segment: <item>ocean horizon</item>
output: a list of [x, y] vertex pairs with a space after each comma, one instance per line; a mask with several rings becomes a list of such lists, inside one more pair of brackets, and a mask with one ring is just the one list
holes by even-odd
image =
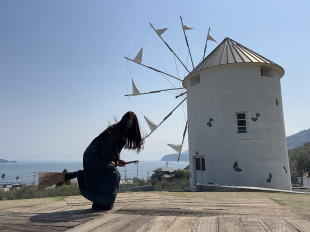
[[[5, 174], [5, 179], [0, 178], [1, 183], [5, 183], [9, 182], [12, 183], [33, 184], [33, 183], [37, 184], [38, 180], [38, 173], [41, 172], [51, 171], [52, 172], [60, 172], [66, 169], [70, 172], [84, 169], [82, 161], [55, 160], [27, 160], [23, 161], [21, 160], [16, 163], [0, 163], [0, 175]], [[188, 161], [170, 161], [168, 162], [164, 161], [140, 160], [139, 164], [129, 164], [124, 167], [118, 167], [122, 179], [127, 178], [135, 178], [146, 179], [151, 176], [154, 170], [161, 167], [166, 167], [166, 166], [180, 169], [184, 168], [188, 165]]]

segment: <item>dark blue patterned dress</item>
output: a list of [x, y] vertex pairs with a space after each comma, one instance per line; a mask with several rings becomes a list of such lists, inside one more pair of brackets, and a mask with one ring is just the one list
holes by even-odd
[[110, 162], [119, 160], [119, 154], [126, 143], [121, 138], [121, 130], [116, 126], [109, 131], [109, 133], [103, 133], [94, 139], [84, 152], [83, 159], [83, 164], [84, 170], [78, 171], [78, 182], [80, 191], [83, 196], [97, 205], [103, 206], [107, 208], [112, 208], [118, 192], [120, 177], [119, 171]]

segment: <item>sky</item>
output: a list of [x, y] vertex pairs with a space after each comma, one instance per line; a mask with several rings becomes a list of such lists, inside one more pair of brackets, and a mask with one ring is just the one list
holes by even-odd
[[[74, 0], [0, 0], [0, 157], [12, 160], [82, 160], [83, 153], [90, 142], [116, 118], [120, 119], [125, 112], [131, 110], [137, 113], [144, 134], [150, 132], [143, 118], [144, 114], [158, 124], [171, 109], [181, 101], [174, 96], [181, 91], [127, 98], [123, 95], [130, 92], [131, 87], [130, 83], [133, 78], [141, 92], [182, 86], [180, 82], [170, 79], [125, 60], [124, 56], [134, 58], [140, 48], [144, 48], [143, 63], [183, 78], [186, 73], [151, 29], [149, 23], [153, 23], [156, 28], [169, 27], [163, 36], [186, 64], [190, 65], [183, 35], [180, 26], [180, 14], [185, 24], [195, 28], [187, 33], [195, 64], [201, 61], [208, 27], [211, 27], [211, 35], [220, 42], [227, 36], [279, 64], [285, 69], [285, 76], [281, 79], [286, 133], [290, 135], [302, 130], [310, 128], [309, 86], [310, 22], [310, 2], [306, 0], [294, 1], [263, 0], [257, 1], [236, 0], [219, 1], [197, 0], [129, 0], [94, 0], [90, 1]], [[159, 128], [146, 140], [144, 150], [138, 154], [123, 150], [122, 155], [124, 159], [157, 160], [167, 153], [175, 153], [165, 144], [170, 143], [180, 144], [186, 120], [186, 105], [184, 104]], [[209, 42], [207, 53], [216, 47], [216, 43]], [[187, 149], [186, 141], [183, 150]]]

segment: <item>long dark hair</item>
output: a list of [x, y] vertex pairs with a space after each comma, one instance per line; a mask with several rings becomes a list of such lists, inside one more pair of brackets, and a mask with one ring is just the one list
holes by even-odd
[[139, 123], [137, 117], [135, 113], [131, 111], [130, 111], [126, 113], [125, 113], [120, 121], [115, 124], [108, 127], [102, 134], [105, 134], [110, 132], [112, 128], [119, 128], [121, 133], [120, 136], [120, 143], [125, 146], [124, 147], [125, 149], [136, 150], [138, 151], [136, 152], [140, 152], [141, 149], [143, 149], [143, 145], [144, 141], [141, 135]]

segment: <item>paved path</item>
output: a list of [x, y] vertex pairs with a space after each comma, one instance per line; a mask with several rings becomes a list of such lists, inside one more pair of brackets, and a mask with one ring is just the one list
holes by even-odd
[[65, 198], [65, 201], [55, 201], [43, 199], [0, 202], [0, 231], [61, 231], [76, 232], [91, 231], [132, 232], [136, 231], [143, 232], [174, 232], [227, 231], [231, 232], [238, 231], [310, 231], [310, 220], [297, 215], [286, 208], [279, 205], [262, 194], [249, 195], [245, 194], [213, 193], [212, 198], [206, 193], [197, 197], [191, 197], [177, 193], [125, 193], [119, 194], [114, 209], [107, 212], [94, 212], [90, 210], [91, 203], [79, 196]]

